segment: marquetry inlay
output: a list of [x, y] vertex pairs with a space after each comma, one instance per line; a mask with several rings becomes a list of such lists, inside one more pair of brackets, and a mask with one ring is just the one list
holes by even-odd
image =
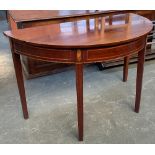
[[77, 61], [80, 62], [82, 58], [81, 54], [81, 50], [77, 50]]

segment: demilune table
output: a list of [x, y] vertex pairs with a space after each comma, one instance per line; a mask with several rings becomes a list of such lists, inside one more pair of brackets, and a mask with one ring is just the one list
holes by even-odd
[[[144, 67], [145, 55], [146, 40], [147, 34], [151, 31], [153, 26], [151, 21], [145, 18], [138, 15], [132, 14], [123, 14], [101, 17], [81, 19], [69, 22], [65, 22], [57, 24], [52, 24], [23, 29], [18, 29], [4, 32], [5, 35], [9, 37], [14, 65], [17, 81], [23, 112], [24, 118], [27, 119], [28, 117], [28, 113], [25, 92], [22, 70], [21, 64], [20, 55], [23, 55], [34, 59], [46, 61], [50, 62], [67, 63], [75, 64], [76, 76], [77, 105], [79, 140], [82, 141], [83, 139], [83, 65], [89, 63], [108, 61], [110, 60], [124, 58], [134, 54], [138, 54], [137, 74], [136, 87], [135, 112], [139, 113], [141, 95], [143, 71]], [[98, 21], [96, 25], [96, 20]]]
[[[38, 26], [64, 22], [76, 20], [89, 18], [92, 17], [105, 16], [124, 13], [130, 12], [132, 11], [122, 10], [10, 10], [7, 12], [8, 22], [11, 30], [18, 29], [23, 29], [25, 28]], [[35, 60], [25, 56], [22, 56], [21, 59], [23, 70], [24, 73], [27, 79], [49, 74], [50, 73], [55, 73], [63, 71], [73, 65], [70, 64], [65, 64], [61, 63], [49, 62], [40, 61], [35, 59]], [[96, 63], [99, 68], [103, 70], [101, 63]], [[124, 62], [127, 62], [128, 58], [127, 60], [125, 57]], [[127, 71], [126, 69], [126, 74], [124, 74], [127, 78]]]

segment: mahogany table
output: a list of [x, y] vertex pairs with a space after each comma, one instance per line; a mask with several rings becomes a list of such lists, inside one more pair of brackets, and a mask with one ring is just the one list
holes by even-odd
[[[114, 14], [127, 13], [125, 12], [129, 12], [125, 10], [9, 10], [7, 14], [10, 27], [11, 30], [21, 29], [38, 26], [42, 25], [46, 25], [50, 24], [63, 22], [88, 18], [96, 17], [101, 16], [105, 16], [109, 15], [110, 16]], [[22, 66], [24, 70], [24, 73], [27, 79], [28, 79], [48, 74], [60, 72], [66, 70], [72, 65], [52, 62], [48, 62], [37, 60], [35, 58], [35, 60], [25, 56], [22, 56], [21, 63], [22, 61]], [[124, 68], [126, 68], [124, 73], [123, 80], [124, 78], [126, 82], [127, 77], [128, 65], [127, 66], [128, 59], [124, 58]], [[98, 67], [103, 69], [101, 63], [97, 63]], [[96, 19], [96, 23], [97, 25], [97, 21]], [[130, 12], [134, 12], [132, 11], [130, 11]]]
[[9, 37], [16, 76], [22, 105], [24, 118], [27, 119], [28, 117], [28, 113], [23, 79], [20, 55], [24, 55], [30, 57], [34, 59], [46, 61], [51, 62], [64, 63], [75, 64], [76, 78], [77, 104], [78, 125], [79, 137], [79, 141], [83, 140], [83, 65], [88, 63], [101, 62], [105, 62], [111, 60], [118, 59], [130, 56], [137, 53], [138, 55], [137, 75], [136, 86], [135, 112], [139, 113], [141, 94], [145, 52], [147, 34], [151, 31], [153, 26], [151, 21], [141, 16], [133, 14], [121, 14], [118, 19], [118, 15], [113, 15], [112, 18], [108, 16], [106, 17], [97, 17], [98, 22], [97, 26], [94, 21], [97, 19], [85, 19], [77, 21], [67, 22], [62, 23], [58, 24], [54, 24], [24, 29], [19, 29], [12, 31], [7, 31], [3, 33]]
[[[155, 20], [155, 11], [153, 10], [9, 10], [7, 13], [8, 20], [11, 30], [16, 29], [22, 29], [41, 25], [45, 25], [53, 23], [58, 23], [66, 21], [69, 21], [77, 19], [88, 18], [92, 17], [104, 16], [123, 13], [135, 13], [143, 16], [151, 20]], [[22, 66], [24, 70], [24, 73], [27, 79], [28, 79], [48, 74], [61, 72], [66, 70], [68, 69], [73, 65], [52, 62], [48, 62], [36, 60], [30, 58], [25, 56], [22, 56], [21, 63], [22, 61]], [[129, 58], [124, 58], [124, 62], [122, 60], [118, 60], [110, 62], [96, 63], [100, 71], [111, 66], [116, 66], [124, 63], [124, 68], [123, 79], [125, 81], [127, 80], [128, 70], [128, 68]], [[146, 56], [146, 60], [152, 59], [155, 58], [155, 52], [152, 52], [151, 48], [151, 44], [147, 46]], [[136, 61], [136, 59], [130, 59], [130, 62]], [[152, 41], [152, 37], [150, 37], [148, 41]]]

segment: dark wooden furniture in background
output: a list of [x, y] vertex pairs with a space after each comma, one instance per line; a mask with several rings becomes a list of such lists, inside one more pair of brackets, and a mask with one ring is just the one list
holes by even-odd
[[[84, 18], [97, 17], [100, 15], [104, 16], [111, 15], [118, 13], [127, 12], [134, 12], [150, 19], [155, 19], [155, 15], [154, 11], [136, 11], [116, 10], [118, 11], [110, 10], [82, 10], [57, 10], [53, 11], [49, 10], [21, 10], [11, 10], [13, 11], [8, 11], [8, 19], [10, 26], [12, 30], [16, 29], [20, 29], [37, 26], [41, 25], [45, 25], [53, 23], [58, 23], [66, 21], [79, 20]], [[37, 60], [33, 60], [33, 59], [22, 56], [22, 62], [24, 70], [24, 72], [27, 78], [31, 78], [43, 75], [59, 72], [63, 71], [69, 68], [70, 65], [66, 64], [51, 63]], [[110, 66], [116, 64], [123, 63], [120, 61], [114, 61], [114, 63], [110, 62], [106, 63], [99, 63], [98, 67], [102, 70], [105, 66]], [[103, 68], [101, 67], [104, 66]]]
[[[147, 37], [148, 33], [152, 30], [152, 22], [145, 18], [137, 15], [131, 14], [121, 14], [119, 19], [116, 15], [104, 17], [98, 17], [99, 21], [98, 25], [93, 21], [84, 20], [76, 21], [72, 21], [71, 23], [55, 24], [47, 25], [40, 27], [35, 27], [27, 29], [8, 31], [4, 33], [10, 40], [11, 48], [14, 64], [17, 80], [23, 110], [24, 118], [28, 118], [28, 113], [25, 93], [23, 77], [21, 63], [20, 58], [20, 54], [34, 59], [50, 62], [73, 64], [75, 65], [76, 75], [77, 104], [78, 123], [79, 141], [83, 140], [83, 65], [88, 63], [103, 62], [109, 61], [131, 56], [137, 53], [138, 55], [137, 75], [136, 86], [135, 112], [139, 112], [141, 95], [143, 73], [146, 42]], [[112, 21], [113, 24], [108, 24]], [[128, 20], [125, 19], [128, 17]]]

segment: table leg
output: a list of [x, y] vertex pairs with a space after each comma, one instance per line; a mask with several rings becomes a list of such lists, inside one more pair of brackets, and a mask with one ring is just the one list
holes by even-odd
[[79, 137], [79, 141], [83, 141], [83, 64], [76, 64], [76, 83], [77, 99], [77, 107], [78, 113], [77, 111], [78, 119], [78, 127]]
[[126, 82], [128, 77], [128, 72], [129, 60], [130, 60], [129, 56], [128, 56], [124, 58], [124, 62], [123, 71], [123, 82]]
[[17, 82], [19, 92], [20, 96], [21, 103], [23, 112], [23, 115], [25, 119], [28, 119], [29, 116], [28, 115], [27, 105], [25, 93], [24, 82], [23, 78], [22, 69], [20, 57], [20, 55], [13, 52], [12, 51], [12, 55], [14, 64], [15, 71]]
[[137, 71], [136, 88], [136, 92], [135, 107], [135, 112], [137, 112], [138, 114], [140, 107], [141, 94], [142, 86], [143, 74], [144, 68], [145, 54], [145, 49], [141, 50], [138, 54], [138, 58]]

